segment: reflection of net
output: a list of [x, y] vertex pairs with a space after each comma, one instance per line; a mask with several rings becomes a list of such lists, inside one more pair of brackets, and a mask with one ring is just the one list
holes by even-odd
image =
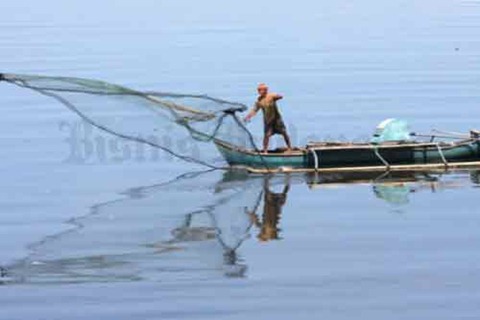
[[142, 92], [100, 81], [75, 78], [33, 76], [5, 74], [0, 74], [0, 79], [24, 88], [28, 88], [55, 99], [66, 106], [78, 115], [85, 121], [97, 128], [119, 137], [149, 145], [163, 150], [181, 159], [214, 168], [223, 167], [216, 160], [218, 154], [213, 148], [213, 144], [205, 144], [200, 147], [199, 142], [221, 141], [246, 149], [257, 150], [251, 134], [237, 117], [236, 112], [246, 110], [246, 106], [242, 104], [218, 99], [203, 95], [189, 95], [155, 92]]
[[251, 222], [248, 212], [257, 211], [262, 190], [262, 179], [227, 180], [232, 176], [225, 176], [220, 180], [218, 170], [207, 171], [183, 175], [170, 182], [130, 189], [124, 193], [127, 197], [94, 205], [88, 215], [69, 220], [70, 228], [64, 232], [49, 236], [29, 246], [30, 253], [26, 258], [4, 267], [6, 275], [2, 279], [0, 270], [0, 282], [56, 283], [60, 282], [133, 281], [146, 278], [164, 281], [179, 281], [221, 276], [242, 276], [246, 269], [246, 265], [237, 252], [242, 243], [249, 237]]

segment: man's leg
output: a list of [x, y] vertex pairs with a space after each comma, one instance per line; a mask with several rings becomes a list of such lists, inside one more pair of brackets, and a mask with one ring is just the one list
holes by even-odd
[[273, 135], [272, 130], [270, 130], [265, 132], [263, 143], [263, 152], [266, 153], [268, 152], [269, 141], [272, 135]]
[[289, 151], [290, 150], [292, 149], [290, 138], [287, 132], [285, 130], [282, 135], [283, 135], [285, 142]]

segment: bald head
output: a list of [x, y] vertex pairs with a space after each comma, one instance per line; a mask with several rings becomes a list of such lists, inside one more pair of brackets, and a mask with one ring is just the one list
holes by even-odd
[[268, 87], [265, 83], [262, 83], [258, 85], [257, 90], [259, 95], [263, 97], [267, 95], [268, 93], [269, 88]]

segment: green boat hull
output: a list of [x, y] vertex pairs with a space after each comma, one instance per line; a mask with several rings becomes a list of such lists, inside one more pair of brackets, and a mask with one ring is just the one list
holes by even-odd
[[216, 146], [226, 161], [232, 166], [241, 166], [245, 167], [274, 169], [283, 167], [297, 169], [328, 168], [357, 167], [391, 165], [411, 165], [459, 162], [471, 162], [480, 161], [480, 143], [476, 138], [456, 143], [443, 143], [439, 144], [431, 143], [387, 144], [378, 145], [368, 144], [323, 144], [317, 147], [313, 146], [295, 150], [287, 153], [283, 152], [275, 152], [263, 153], [241, 149], [221, 141], [216, 141]]

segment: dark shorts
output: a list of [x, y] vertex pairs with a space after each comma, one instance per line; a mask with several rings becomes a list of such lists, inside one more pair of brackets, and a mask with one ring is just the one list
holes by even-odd
[[281, 134], [285, 134], [286, 132], [286, 128], [284, 123], [282, 119], [281, 118], [277, 118], [277, 119], [269, 123], [266, 123], [265, 126], [264, 130], [265, 135], [272, 134], [270, 135]]

